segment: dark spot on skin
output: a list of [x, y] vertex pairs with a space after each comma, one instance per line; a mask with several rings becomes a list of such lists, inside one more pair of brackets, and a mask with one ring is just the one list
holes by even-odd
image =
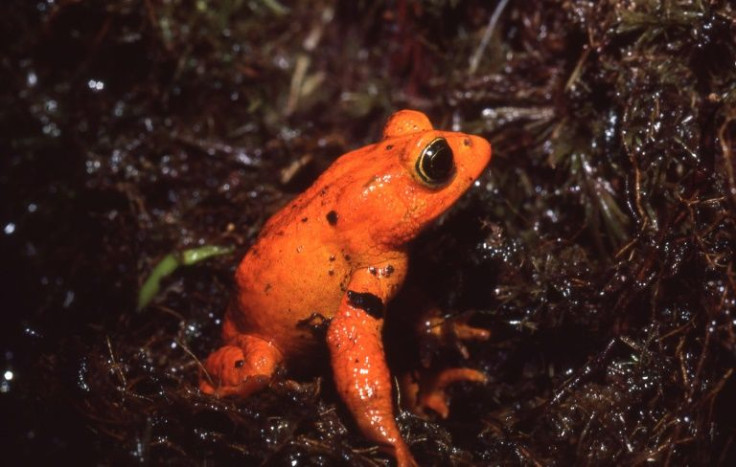
[[326, 218], [328, 222], [331, 226], [335, 226], [337, 224], [338, 218], [336, 211], [332, 210], [327, 213]]
[[346, 254], [344, 254], [344, 257], [347, 262], [350, 262], [351, 258], [350, 255]]
[[469, 138], [465, 138], [463, 141], [464, 146], [466, 146], [470, 147], [472, 144], [470, 139]]
[[385, 276], [388, 277], [393, 274], [393, 273], [395, 270], [393, 266], [389, 264], [389, 265], [386, 266], [385, 271]]
[[329, 276], [334, 276], [335, 273], [334, 270], [329, 270], [328, 273]]
[[358, 364], [359, 362], [358, 358], [357, 360], [356, 358], [354, 361], [355, 364]]
[[234, 365], [235, 368], [241, 368], [245, 365], [245, 361], [241, 359], [242, 360], [237, 360]]
[[376, 268], [374, 267], [369, 267], [369, 273], [375, 276], [378, 272]]
[[349, 304], [355, 308], [361, 309], [374, 318], [379, 319], [383, 317], [384, 305], [381, 299], [377, 296], [368, 292], [364, 293], [361, 293], [348, 290], [347, 293]]
[[264, 289], [264, 292], [268, 293], [271, 290], [272, 286], [270, 283], [267, 283]]
[[296, 203], [292, 204], [291, 207], [292, 209], [296, 209], [298, 206], [298, 204]]
[[329, 260], [330, 262], [334, 262], [336, 258], [334, 255], [330, 255]]
[[301, 219], [301, 222], [305, 223], [309, 220], [307, 219], [309, 218], [305, 217]]
[[394, 147], [392, 146], [394, 145], [391, 144], [387, 145], [385, 149], [388, 150], [390, 150]]
[[320, 190], [319, 195], [320, 197], [324, 197], [327, 193], [329, 186], [326, 186]]

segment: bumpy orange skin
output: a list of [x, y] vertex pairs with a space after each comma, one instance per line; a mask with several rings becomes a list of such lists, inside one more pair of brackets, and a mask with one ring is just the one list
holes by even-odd
[[[407, 110], [396, 112], [386, 124], [383, 141], [349, 152], [335, 161], [310, 188], [277, 213], [266, 224], [255, 243], [243, 259], [236, 273], [237, 295], [226, 314], [223, 330], [225, 345], [208, 357], [200, 385], [203, 393], [246, 396], [264, 387], [278, 366], [305, 367], [325, 344], [324, 334], [315, 331], [313, 324], [327, 323], [326, 340], [337, 389], [364, 434], [395, 456], [400, 466], [416, 464], [395, 423], [390, 378], [381, 338], [384, 306], [396, 295], [404, 280], [407, 268], [407, 245], [428, 224], [451, 206], [475, 181], [490, 161], [491, 149], [485, 138], [459, 133], [434, 130], [424, 113]], [[455, 171], [449, 179], [433, 187], [417, 174], [416, 162], [427, 146], [438, 138], [444, 138], [453, 152]], [[457, 368], [458, 373], [437, 383], [436, 396], [448, 382], [462, 379], [483, 380], [482, 372]]]

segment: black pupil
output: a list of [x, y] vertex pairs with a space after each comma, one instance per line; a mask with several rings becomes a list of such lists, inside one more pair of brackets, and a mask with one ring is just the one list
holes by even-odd
[[446, 140], [441, 138], [432, 142], [425, 150], [421, 162], [421, 172], [425, 175], [429, 182], [436, 183], [440, 183], [446, 181], [448, 177], [452, 174], [454, 167], [454, 163], [452, 150]]

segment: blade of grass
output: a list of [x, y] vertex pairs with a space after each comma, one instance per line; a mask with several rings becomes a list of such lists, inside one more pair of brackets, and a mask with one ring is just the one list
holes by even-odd
[[137, 310], [140, 311], [147, 306], [160, 290], [161, 280], [174, 272], [181, 266], [189, 266], [214, 256], [227, 254], [233, 251], [233, 247], [225, 247], [213, 245], [204, 246], [170, 253], [163, 258], [153, 269], [148, 277], [143, 284], [139, 291], [137, 305]]

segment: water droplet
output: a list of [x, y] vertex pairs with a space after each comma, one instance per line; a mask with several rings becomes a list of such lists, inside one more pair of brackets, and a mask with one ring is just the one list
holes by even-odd
[[104, 82], [100, 80], [90, 79], [87, 84], [88, 86], [91, 90], [96, 92], [104, 90], [105, 84]]

